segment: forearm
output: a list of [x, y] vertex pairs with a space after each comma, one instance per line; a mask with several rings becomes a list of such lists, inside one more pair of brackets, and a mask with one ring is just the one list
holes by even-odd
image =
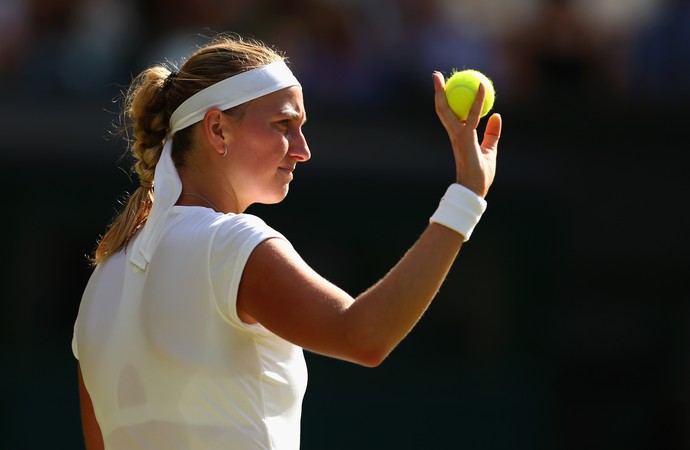
[[352, 332], [349, 337], [357, 346], [362, 345], [371, 349], [372, 360], [382, 360], [409, 332], [426, 310], [437, 293], [454, 261], [463, 242], [462, 235], [442, 225], [431, 223], [416, 242], [396, 265], [377, 283], [358, 297], [348, 310], [348, 319], [352, 325]]

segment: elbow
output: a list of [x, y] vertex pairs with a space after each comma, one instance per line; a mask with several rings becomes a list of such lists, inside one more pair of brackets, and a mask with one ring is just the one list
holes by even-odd
[[366, 320], [362, 320], [362, 316], [354, 314], [348, 316], [348, 320], [343, 324], [345, 325], [340, 331], [340, 339], [338, 340], [342, 350], [345, 354], [345, 359], [364, 367], [373, 368], [380, 366], [397, 345], [400, 339], [386, 327], [381, 325], [379, 321]]
[[364, 367], [373, 368], [380, 366], [394, 348], [371, 335], [351, 335], [348, 340], [349, 358], [352, 362]]
[[335, 351], [321, 350], [314, 350], [318, 353], [368, 368], [375, 368], [382, 364], [387, 356], [386, 352], [371, 349], [355, 348], [349, 346], [346, 348], [341, 348]]
[[354, 362], [359, 365], [364, 367], [371, 368], [375, 368], [381, 365], [386, 358], [388, 354], [383, 352], [377, 351], [371, 351], [369, 352], [363, 352], [357, 355]]

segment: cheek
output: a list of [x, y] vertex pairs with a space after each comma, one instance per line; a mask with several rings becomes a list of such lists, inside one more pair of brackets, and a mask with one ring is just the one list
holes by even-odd
[[265, 173], [271, 173], [276, 170], [285, 157], [287, 150], [287, 146], [282, 144], [279, 140], [268, 140], [256, 141], [252, 147], [247, 149], [247, 153], [244, 155], [245, 169], [254, 174]]
[[275, 171], [287, 154], [288, 142], [284, 135], [279, 131], [272, 127], [262, 126], [252, 126], [247, 124], [241, 135], [235, 135], [235, 141], [238, 159], [237, 164], [241, 166], [241, 171], [247, 172], [255, 175], [269, 171]]
[[282, 134], [275, 132], [271, 136], [267, 136], [267, 138], [257, 142], [254, 148], [254, 156], [257, 162], [260, 162], [266, 164], [276, 164], [281, 162], [287, 153], [288, 144], [287, 141]]

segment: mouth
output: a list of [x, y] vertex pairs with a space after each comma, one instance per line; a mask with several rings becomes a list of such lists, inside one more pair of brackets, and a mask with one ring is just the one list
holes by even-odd
[[284, 173], [290, 177], [291, 180], [293, 177], [293, 172], [295, 168], [296, 167], [279, 167], [279, 171]]

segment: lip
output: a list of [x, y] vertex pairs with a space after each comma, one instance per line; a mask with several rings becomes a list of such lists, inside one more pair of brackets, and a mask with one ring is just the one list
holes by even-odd
[[295, 168], [293, 167], [279, 167], [279, 171], [280, 171], [284, 173], [291, 179], [293, 178], [293, 172]]

